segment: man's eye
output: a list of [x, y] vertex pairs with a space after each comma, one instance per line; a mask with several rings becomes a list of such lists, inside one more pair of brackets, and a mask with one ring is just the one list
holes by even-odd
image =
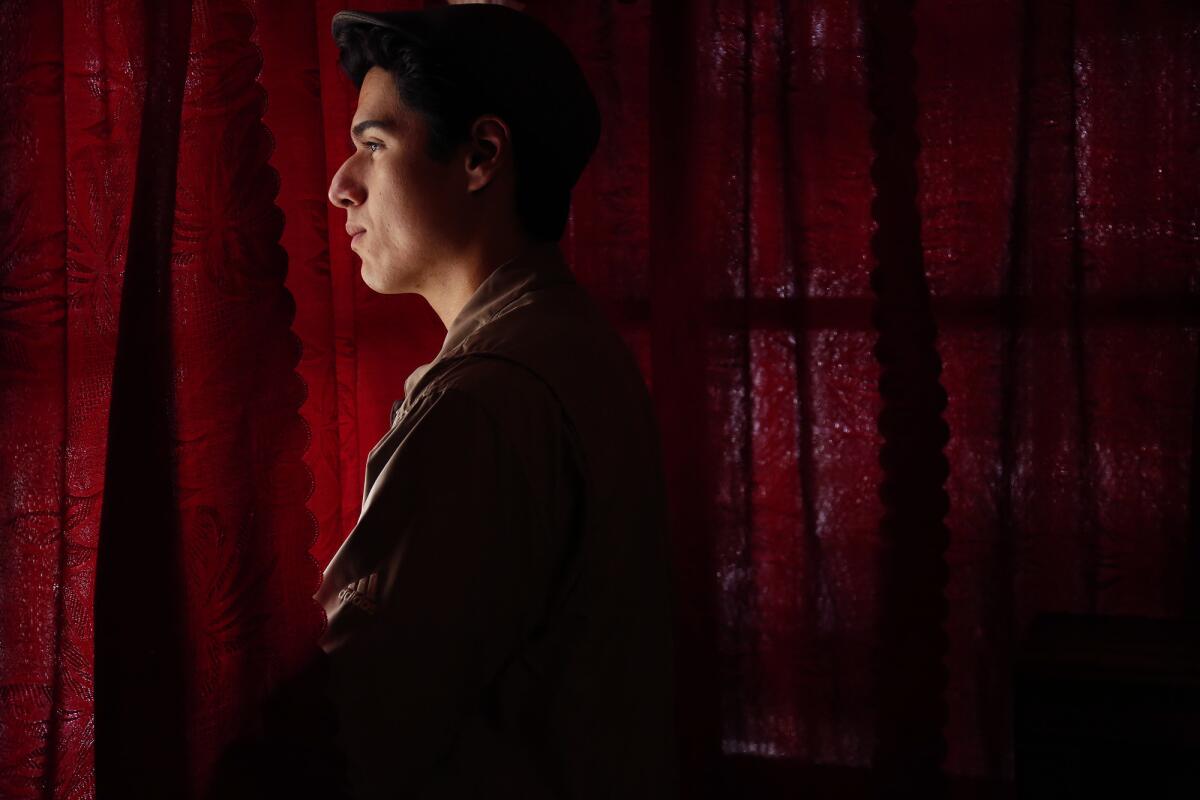
[[372, 152], [376, 152], [378, 151], [370, 148], [375, 147], [382, 147], [381, 143], [372, 141], [367, 141], [363, 143], [365, 148], [366, 146]]

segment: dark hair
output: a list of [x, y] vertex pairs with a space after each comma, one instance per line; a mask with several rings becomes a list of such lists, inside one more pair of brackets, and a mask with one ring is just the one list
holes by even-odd
[[531, 139], [516, 123], [472, 89], [438, 54], [401, 37], [394, 30], [372, 25], [349, 25], [337, 37], [340, 66], [359, 89], [370, 67], [377, 66], [391, 74], [400, 99], [426, 121], [430, 133], [427, 151], [432, 159], [444, 163], [451, 157], [456, 147], [468, 140], [470, 124], [481, 114], [494, 113], [508, 123], [515, 173], [515, 212], [526, 233], [537, 241], [558, 241], [566, 226], [570, 204], [570, 188], [546, 159], [538, 159], [536, 147], [525, 153], [521, 145]]

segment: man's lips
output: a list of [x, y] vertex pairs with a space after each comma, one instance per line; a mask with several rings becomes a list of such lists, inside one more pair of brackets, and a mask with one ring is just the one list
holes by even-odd
[[357, 240], [367, 232], [364, 230], [360, 230], [352, 235], [350, 241], [351, 247]]

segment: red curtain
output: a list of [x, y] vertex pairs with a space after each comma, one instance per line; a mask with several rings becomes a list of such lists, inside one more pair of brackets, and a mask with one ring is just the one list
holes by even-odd
[[[638, 356], [658, 409], [669, 483], [679, 608], [680, 726], [687, 796], [775, 796], [803, 789], [865, 794], [873, 776], [936, 796], [949, 784], [1004, 790], [1013, 776], [1011, 664], [1024, 630], [1042, 610], [1180, 617], [1199, 611], [1196, 288], [1200, 283], [1200, 9], [1188, 2], [851, 3], [846, 0], [556, 3], [531, 0], [523, 6], [561, 34], [581, 61], [605, 116], [600, 148], [576, 189], [564, 253]], [[370, 293], [325, 190], [347, 153], [356, 92], [338, 69], [328, 21], [342, 3], [263, 0], [82, 1], [5, 4], [0, 20], [0, 797], [194, 796], [236, 732], [258, 724], [262, 699], [306, 661], [323, 619], [312, 597], [324, 565], [357, 519], [365, 462], [411, 369], [435, 355], [445, 331], [421, 298]], [[353, 4], [368, 10], [422, 7], [415, 1]]]

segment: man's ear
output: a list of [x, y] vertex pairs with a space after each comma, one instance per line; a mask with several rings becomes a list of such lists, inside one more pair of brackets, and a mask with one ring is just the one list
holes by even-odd
[[474, 192], [488, 185], [505, 162], [511, 159], [511, 145], [510, 134], [507, 124], [498, 117], [491, 115], [477, 117], [471, 127], [466, 158], [466, 168], [468, 175], [468, 191]]

